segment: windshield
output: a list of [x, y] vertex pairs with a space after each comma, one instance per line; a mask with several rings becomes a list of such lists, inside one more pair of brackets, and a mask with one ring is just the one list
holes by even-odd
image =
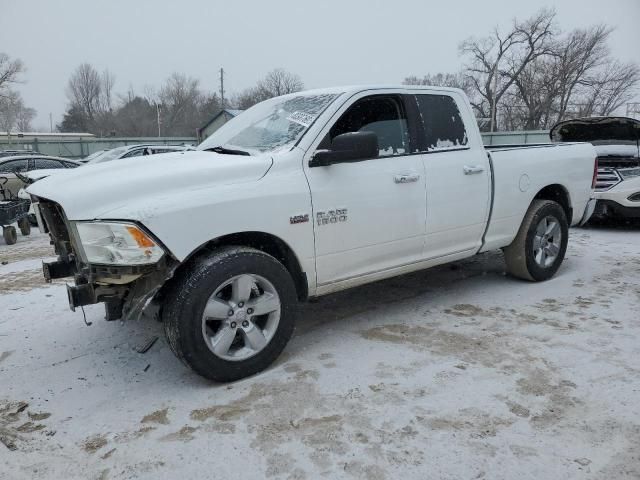
[[256, 153], [271, 152], [293, 146], [318, 116], [322, 113], [339, 94], [301, 94], [275, 98], [259, 103], [231, 120], [215, 132], [197, 147], [200, 151], [220, 147], [231, 150], [245, 151], [252, 154]]
[[95, 158], [89, 160], [89, 164], [99, 163], [116, 159], [118, 158], [130, 148], [124, 145], [124, 147], [120, 147], [112, 149], [107, 151]]

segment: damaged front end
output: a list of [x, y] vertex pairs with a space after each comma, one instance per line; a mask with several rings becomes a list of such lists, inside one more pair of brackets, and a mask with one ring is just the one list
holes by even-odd
[[178, 263], [170, 255], [158, 240], [137, 223], [128, 221], [69, 222], [60, 204], [44, 199], [33, 197], [34, 211], [41, 231], [48, 233], [58, 258], [55, 262], [43, 262], [43, 274], [48, 283], [54, 279], [74, 277], [74, 285], [67, 285], [69, 305], [74, 312], [77, 307], [104, 302], [107, 320], [138, 318], [173, 273]]

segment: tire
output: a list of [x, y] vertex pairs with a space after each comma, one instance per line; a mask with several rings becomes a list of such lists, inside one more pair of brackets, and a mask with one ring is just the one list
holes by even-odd
[[[534, 200], [528, 210], [513, 242], [507, 247], [503, 249], [508, 273], [515, 277], [531, 281], [544, 281], [554, 276], [562, 263], [565, 255], [568, 241], [568, 222], [563, 208], [556, 202], [548, 200]], [[544, 230], [545, 234], [541, 235]]]
[[[273, 257], [258, 250], [245, 247], [225, 247], [195, 258], [186, 265], [169, 288], [163, 305], [162, 314], [167, 341], [175, 355], [200, 375], [208, 379], [221, 382], [233, 381], [252, 375], [265, 369], [280, 355], [293, 333], [297, 311], [297, 299], [294, 282], [285, 267]], [[262, 308], [268, 314], [249, 316], [253, 311], [251, 305]], [[258, 329], [262, 336], [258, 342], [253, 342]], [[248, 295], [237, 293], [249, 291]]]
[[29, 220], [26, 216], [21, 218], [18, 222], [18, 226], [23, 236], [29, 236], [31, 232], [31, 225]]
[[17, 241], [17, 233], [15, 227], [11, 226], [6, 226], [8, 227], [3, 227], [3, 236], [6, 244], [8, 245], [12, 245], [16, 243]]

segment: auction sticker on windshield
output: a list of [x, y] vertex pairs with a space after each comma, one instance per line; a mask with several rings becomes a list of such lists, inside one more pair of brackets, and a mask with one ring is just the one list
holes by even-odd
[[300, 124], [307, 127], [315, 120], [315, 116], [304, 112], [299, 111], [295, 111], [289, 116], [287, 118], [289, 121]]

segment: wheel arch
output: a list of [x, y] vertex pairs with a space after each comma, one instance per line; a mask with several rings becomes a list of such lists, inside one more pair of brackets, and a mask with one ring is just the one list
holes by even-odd
[[571, 226], [573, 219], [573, 210], [570, 195], [567, 189], [562, 184], [550, 184], [541, 189], [533, 198], [531, 204], [535, 200], [549, 200], [554, 201], [561, 205], [566, 215], [569, 226]]
[[243, 231], [224, 235], [211, 240], [202, 245], [189, 254], [177, 269], [186, 268], [186, 265], [195, 260], [200, 255], [209, 253], [214, 250], [223, 246], [241, 246], [254, 248], [270, 255], [277, 259], [289, 272], [294, 282], [298, 299], [303, 301], [308, 298], [309, 290], [307, 276], [301, 266], [300, 262], [292, 248], [282, 239], [272, 234], [259, 231]]

